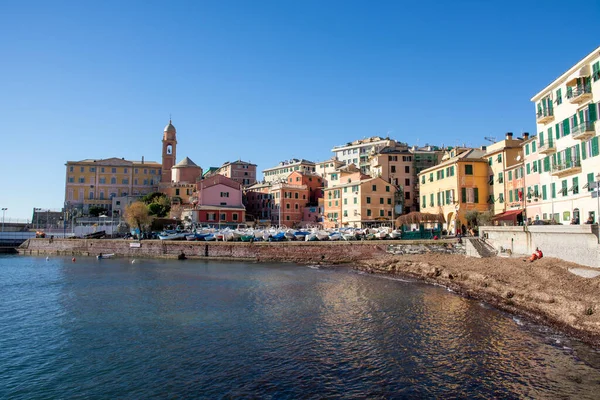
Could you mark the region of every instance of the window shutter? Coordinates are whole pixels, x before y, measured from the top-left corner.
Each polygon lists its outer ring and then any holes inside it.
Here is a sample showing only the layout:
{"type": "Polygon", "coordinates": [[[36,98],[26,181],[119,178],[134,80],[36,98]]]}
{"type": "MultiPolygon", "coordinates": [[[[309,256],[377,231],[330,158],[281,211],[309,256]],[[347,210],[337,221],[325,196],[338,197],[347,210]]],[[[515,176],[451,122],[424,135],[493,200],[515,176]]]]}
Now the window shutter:
{"type": "Polygon", "coordinates": [[[461,188],[461,197],[462,203],[466,203],[467,199],[466,192],[466,188],[461,188]]]}
{"type": "Polygon", "coordinates": [[[478,188],[474,188],[473,191],[474,189],[474,203],[478,204],[479,203],[478,198],[479,200],[478,192],[478,188]]]}
{"type": "Polygon", "coordinates": [[[558,139],[560,138],[560,127],[558,122],[555,126],[555,138],[558,139]]]}
{"type": "Polygon", "coordinates": [[[585,160],[587,157],[587,151],[586,146],[587,148],[587,144],[585,141],[581,147],[581,155],[583,160],[585,160]]]}
{"type": "Polygon", "coordinates": [[[542,199],[545,200],[547,199],[547,194],[546,185],[543,185],[542,188],[542,199]]]}
{"type": "Polygon", "coordinates": [[[553,183],[551,185],[551,196],[552,198],[556,198],[556,185],[557,184],[553,183]]]}
{"type": "Polygon", "coordinates": [[[563,122],[563,127],[564,133],[563,131],[563,136],[569,135],[570,134],[570,130],[569,119],[565,119],[563,122]]]}
{"type": "Polygon", "coordinates": [[[570,148],[567,148],[565,151],[565,162],[568,166],[570,164],[571,160],[571,153],[570,148]]]}
{"type": "Polygon", "coordinates": [[[592,143],[592,156],[597,156],[599,153],[599,147],[598,136],[594,137],[591,141],[592,143]]]}
{"type": "Polygon", "coordinates": [[[513,190],[509,191],[509,202],[511,202],[512,204],[513,200],[513,191],[511,191],[513,190]]]}
{"type": "Polygon", "coordinates": [[[589,117],[591,122],[593,122],[597,120],[597,106],[599,106],[595,103],[593,103],[589,105],[589,117]]]}
{"type": "Polygon", "coordinates": [[[526,170],[527,174],[530,174],[530,164],[528,164],[530,163],[526,164],[526,170]]]}
{"type": "Polygon", "coordinates": [[[539,134],[539,145],[542,146],[544,145],[544,134],[545,133],[541,132],[539,134]]]}
{"type": "Polygon", "coordinates": [[[576,144],[575,149],[576,147],[575,159],[577,160],[579,158],[580,152],[580,144],[576,144]]]}

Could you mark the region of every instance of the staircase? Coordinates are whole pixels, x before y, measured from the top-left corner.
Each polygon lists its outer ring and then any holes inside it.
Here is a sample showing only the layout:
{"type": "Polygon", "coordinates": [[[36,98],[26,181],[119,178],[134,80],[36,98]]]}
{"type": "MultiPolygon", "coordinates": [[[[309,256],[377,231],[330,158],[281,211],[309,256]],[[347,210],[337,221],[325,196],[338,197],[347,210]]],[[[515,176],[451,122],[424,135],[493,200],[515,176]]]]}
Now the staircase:
{"type": "Polygon", "coordinates": [[[493,257],[497,255],[497,250],[491,245],[485,241],[480,238],[470,238],[466,239],[467,244],[466,249],[467,255],[473,257],[482,258],[493,257]]]}

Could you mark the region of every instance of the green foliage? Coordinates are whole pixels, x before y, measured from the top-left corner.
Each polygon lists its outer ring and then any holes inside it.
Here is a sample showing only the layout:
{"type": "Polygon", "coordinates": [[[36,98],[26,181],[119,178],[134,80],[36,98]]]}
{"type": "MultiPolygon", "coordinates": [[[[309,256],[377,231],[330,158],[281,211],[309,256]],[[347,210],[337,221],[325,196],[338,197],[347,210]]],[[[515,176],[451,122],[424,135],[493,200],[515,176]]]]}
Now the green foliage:
{"type": "Polygon", "coordinates": [[[90,216],[97,217],[102,214],[104,214],[108,212],[107,210],[101,207],[95,206],[91,206],[88,212],[90,216]]]}
{"type": "Polygon", "coordinates": [[[473,227],[478,225],[477,224],[478,218],[480,214],[479,211],[475,210],[470,210],[472,211],[467,211],[465,214],[465,218],[467,221],[469,226],[473,227]]]}
{"type": "Polygon", "coordinates": [[[164,194],[159,192],[155,192],[147,195],[142,198],[142,201],[146,204],[148,209],[149,215],[159,217],[163,217],[167,216],[171,208],[171,203],[169,198],[164,194]]]}

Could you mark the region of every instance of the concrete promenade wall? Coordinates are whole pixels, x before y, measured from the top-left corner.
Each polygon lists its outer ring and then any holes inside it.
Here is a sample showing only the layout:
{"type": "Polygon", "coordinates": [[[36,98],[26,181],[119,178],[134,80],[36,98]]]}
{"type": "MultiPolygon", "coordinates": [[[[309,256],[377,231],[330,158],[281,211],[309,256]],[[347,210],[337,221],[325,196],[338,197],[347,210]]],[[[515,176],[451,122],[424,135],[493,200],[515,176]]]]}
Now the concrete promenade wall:
{"type": "Polygon", "coordinates": [[[280,242],[276,243],[264,242],[247,243],[239,242],[201,242],[146,240],[141,241],[138,247],[131,247],[132,241],[117,239],[45,239],[30,239],[17,249],[20,254],[42,255],[40,254],[96,256],[101,253],[133,258],[137,257],[176,258],[182,251],[189,258],[236,259],[254,261],[271,261],[309,263],[316,263],[320,262],[329,264],[344,263],[370,259],[387,254],[464,253],[464,246],[455,244],[456,240],[422,241],[361,241],[311,242],[280,242]]]}
{"type": "Polygon", "coordinates": [[[545,255],[592,267],[600,267],[600,249],[598,231],[598,225],[532,225],[530,226],[488,226],[480,227],[480,235],[487,238],[489,243],[497,249],[499,254],[506,253],[521,255],[530,255],[538,246],[545,255]]]}

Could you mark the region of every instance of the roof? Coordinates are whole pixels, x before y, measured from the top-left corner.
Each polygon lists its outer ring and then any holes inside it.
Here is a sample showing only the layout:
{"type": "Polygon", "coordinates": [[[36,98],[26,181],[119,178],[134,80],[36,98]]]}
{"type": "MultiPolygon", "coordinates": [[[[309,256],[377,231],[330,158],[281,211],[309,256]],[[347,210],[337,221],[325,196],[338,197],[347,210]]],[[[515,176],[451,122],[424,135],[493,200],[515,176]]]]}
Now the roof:
{"type": "Polygon", "coordinates": [[[229,165],[247,165],[256,166],[256,164],[252,164],[252,163],[240,160],[236,160],[238,161],[229,162],[229,161],[224,162],[221,168],[226,166],[229,165]]]}
{"type": "Polygon", "coordinates": [[[192,161],[189,157],[185,157],[185,158],[174,166],[171,168],[181,168],[190,167],[199,168],[199,166],[192,161]]]}
{"type": "Polygon", "coordinates": [[[216,172],[218,169],[219,171],[219,167],[209,167],[208,169],[204,171],[203,176],[206,176],[216,172]]]}
{"type": "Polygon", "coordinates": [[[168,125],[164,127],[164,132],[172,133],[176,133],[176,129],[175,128],[172,124],[171,120],[170,120],[168,125]]]}

